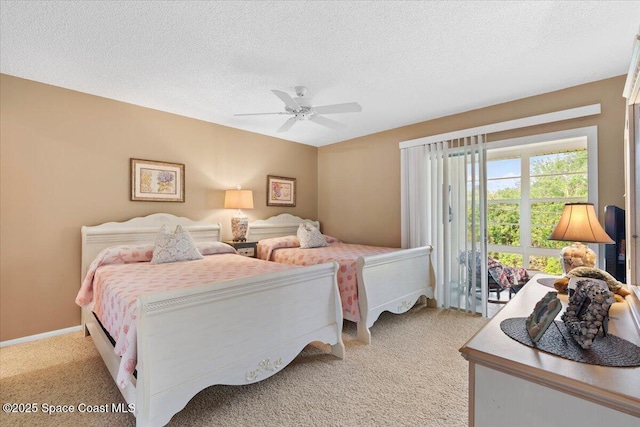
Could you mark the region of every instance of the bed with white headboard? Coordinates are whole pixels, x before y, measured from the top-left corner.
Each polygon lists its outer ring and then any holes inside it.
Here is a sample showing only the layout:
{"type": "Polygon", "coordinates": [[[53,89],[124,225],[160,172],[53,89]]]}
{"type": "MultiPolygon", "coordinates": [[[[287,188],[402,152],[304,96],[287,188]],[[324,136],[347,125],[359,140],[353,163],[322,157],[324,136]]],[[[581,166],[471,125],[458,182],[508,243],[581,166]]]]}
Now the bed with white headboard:
{"type": "MultiPolygon", "coordinates": [[[[287,366],[307,344],[316,341],[330,344],[332,355],[344,358],[344,346],[342,340],[342,311],[335,277],[338,266],[334,264],[298,268],[141,296],[137,298],[137,373],[121,391],[127,403],[135,405],[136,426],[165,425],[200,390],[215,384],[242,385],[264,380],[287,366]],[[296,312],[304,313],[297,319],[296,312]]],[[[220,241],[220,224],[194,221],[168,214],[153,214],[125,221],[82,227],[82,275],[83,279],[96,255],[110,246],[154,243],[159,228],[164,224],[174,227],[179,224],[190,233],[196,242],[220,241]]],[[[82,318],[85,334],[90,334],[109,371],[115,381],[120,362],[108,337],[91,310],[82,308],[82,318]]],[[[228,258],[242,255],[226,254],[228,258]]]]}
{"type": "MultiPolygon", "coordinates": [[[[356,261],[357,277],[357,295],[360,319],[357,323],[358,340],[368,344],[371,342],[370,328],[384,311],[400,314],[406,312],[414,306],[418,300],[425,304],[427,299],[435,297],[431,283],[431,246],[408,249],[400,249],[392,252],[358,257],[356,261]]],[[[295,236],[300,224],[309,223],[319,229],[319,222],[287,214],[281,214],[268,219],[251,222],[248,229],[248,240],[255,241],[287,236],[295,236]]],[[[346,311],[342,313],[346,320],[355,321],[346,311]]]]}

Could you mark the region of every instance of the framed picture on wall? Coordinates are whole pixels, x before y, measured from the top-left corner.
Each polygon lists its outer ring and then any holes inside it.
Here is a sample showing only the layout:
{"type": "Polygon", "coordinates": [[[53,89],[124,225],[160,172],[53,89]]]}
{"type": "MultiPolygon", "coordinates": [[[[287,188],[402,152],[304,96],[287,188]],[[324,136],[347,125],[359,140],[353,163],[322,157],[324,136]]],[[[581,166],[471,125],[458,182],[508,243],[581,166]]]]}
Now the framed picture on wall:
{"type": "Polygon", "coordinates": [[[131,193],[131,201],[150,201],[181,202],[185,202],[184,182],[185,168],[184,164],[163,162],[157,161],[130,158],[131,193]]]}
{"type": "Polygon", "coordinates": [[[267,206],[296,207],[296,178],[291,178],[269,175],[267,177],[267,206]]]}

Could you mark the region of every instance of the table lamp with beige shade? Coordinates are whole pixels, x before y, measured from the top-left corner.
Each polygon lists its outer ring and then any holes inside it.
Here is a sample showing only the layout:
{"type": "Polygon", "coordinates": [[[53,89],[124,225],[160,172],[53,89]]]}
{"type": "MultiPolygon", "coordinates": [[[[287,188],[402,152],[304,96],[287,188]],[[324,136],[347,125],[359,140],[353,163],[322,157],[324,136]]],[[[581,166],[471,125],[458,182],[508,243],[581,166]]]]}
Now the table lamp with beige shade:
{"type": "Polygon", "coordinates": [[[237,209],[231,220],[233,240],[235,242],[241,242],[246,241],[246,237],[248,226],[248,217],[240,209],[253,209],[253,199],[252,190],[242,190],[240,185],[236,189],[225,190],[225,195],[224,208],[229,209],[237,209]]]}
{"type": "Polygon", "coordinates": [[[594,268],[596,265],[596,253],[583,243],[594,243],[613,244],[614,242],[611,238],[604,230],[598,221],[597,215],[593,203],[569,203],[564,205],[564,210],[558,223],[548,239],[562,241],[570,241],[574,243],[562,249],[561,256],[563,272],[566,274],[574,268],[583,266],[594,268]]]}

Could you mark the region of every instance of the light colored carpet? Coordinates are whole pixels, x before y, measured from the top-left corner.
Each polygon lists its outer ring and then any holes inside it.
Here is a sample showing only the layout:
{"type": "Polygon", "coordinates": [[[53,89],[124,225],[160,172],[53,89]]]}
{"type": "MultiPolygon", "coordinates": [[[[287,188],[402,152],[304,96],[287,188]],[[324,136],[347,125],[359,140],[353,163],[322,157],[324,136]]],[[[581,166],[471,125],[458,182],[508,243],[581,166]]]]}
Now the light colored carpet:
{"type": "MultiPolygon", "coordinates": [[[[173,417],[169,425],[176,426],[466,426],[468,402],[468,364],[457,350],[488,320],[456,311],[431,308],[415,308],[403,315],[384,313],[372,328],[372,344],[368,346],[356,341],[355,324],[345,321],[343,336],[346,348],[346,358],[341,360],[328,353],[328,346],[321,344],[307,346],[299,356],[281,372],[261,382],[245,386],[212,386],[198,393],[184,409],[173,417]]],[[[0,420],[1,426],[135,426],[135,416],[124,413],[77,413],[78,404],[101,405],[125,402],[109,375],[91,339],[78,332],[0,349],[0,399],[3,404],[13,402],[58,405],[74,405],[76,413],[47,415],[40,412],[33,414],[1,413],[0,420]]]]}

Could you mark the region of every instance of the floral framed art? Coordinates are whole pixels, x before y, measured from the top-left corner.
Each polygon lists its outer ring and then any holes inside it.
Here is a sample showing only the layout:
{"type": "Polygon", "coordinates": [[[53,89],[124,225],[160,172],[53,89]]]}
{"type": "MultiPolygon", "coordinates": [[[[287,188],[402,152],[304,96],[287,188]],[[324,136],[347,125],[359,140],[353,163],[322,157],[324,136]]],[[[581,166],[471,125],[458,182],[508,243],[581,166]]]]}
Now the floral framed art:
{"type": "Polygon", "coordinates": [[[157,161],[130,158],[131,188],[131,201],[153,201],[176,202],[185,202],[184,182],[185,168],[184,164],[163,162],[157,161]]]}
{"type": "Polygon", "coordinates": [[[296,178],[291,178],[269,175],[267,177],[267,206],[296,207],[296,178]]]}

